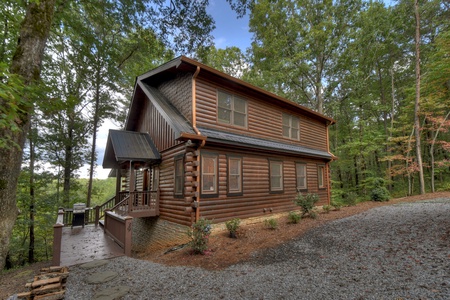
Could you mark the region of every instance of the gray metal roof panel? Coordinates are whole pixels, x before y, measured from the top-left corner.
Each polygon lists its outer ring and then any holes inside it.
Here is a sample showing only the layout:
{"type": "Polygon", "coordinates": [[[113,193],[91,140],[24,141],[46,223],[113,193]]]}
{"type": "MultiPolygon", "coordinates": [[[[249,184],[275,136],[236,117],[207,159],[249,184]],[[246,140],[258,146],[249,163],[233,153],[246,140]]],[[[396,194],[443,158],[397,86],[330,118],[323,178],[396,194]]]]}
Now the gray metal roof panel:
{"type": "Polygon", "coordinates": [[[103,163],[103,167],[108,168],[113,167],[117,167],[120,162],[127,161],[139,161],[146,162],[157,161],[161,159],[160,155],[153,143],[148,133],[144,133],[119,130],[114,130],[110,129],[103,163]]]}
{"type": "Polygon", "coordinates": [[[240,135],[226,132],[203,128],[199,128],[200,132],[207,137],[207,141],[212,141],[230,143],[236,143],[250,147],[274,150],[307,156],[312,157],[317,157],[327,159],[332,159],[332,155],[325,151],[289,144],[282,143],[268,140],[240,135]]]}

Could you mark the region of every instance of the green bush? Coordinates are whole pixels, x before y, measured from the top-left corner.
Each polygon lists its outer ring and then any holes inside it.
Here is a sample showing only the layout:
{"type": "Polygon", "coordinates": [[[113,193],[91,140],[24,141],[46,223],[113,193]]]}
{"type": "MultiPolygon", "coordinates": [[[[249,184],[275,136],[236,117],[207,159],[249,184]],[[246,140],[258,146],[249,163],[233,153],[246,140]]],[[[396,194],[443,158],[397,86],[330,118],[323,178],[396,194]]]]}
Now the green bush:
{"type": "Polygon", "coordinates": [[[344,199],[344,203],[348,206],[355,206],[357,203],[358,198],[358,194],[354,192],[351,192],[347,193],[344,199]]]}
{"type": "Polygon", "coordinates": [[[294,203],[298,206],[299,206],[302,212],[302,217],[306,215],[308,215],[313,218],[315,204],[319,201],[319,197],[318,194],[311,194],[309,193],[305,195],[304,195],[300,193],[297,196],[296,200],[294,200],[294,203]]]}
{"type": "Polygon", "coordinates": [[[208,246],[208,242],[212,227],[211,226],[211,222],[208,220],[202,218],[193,224],[191,229],[188,231],[188,235],[191,239],[189,244],[195,254],[203,254],[207,250],[208,246]]]}
{"type": "Polygon", "coordinates": [[[332,200],[331,205],[334,209],[335,210],[337,211],[341,209],[342,205],[340,203],[333,201],[332,200]]]}
{"type": "Polygon", "coordinates": [[[293,211],[290,211],[288,215],[288,219],[289,223],[296,224],[300,222],[301,218],[301,216],[297,213],[293,211]]]}
{"type": "Polygon", "coordinates": [[[264,221],[265,226],[270,229],[273,230],[277,229],[278,227],[278,222],[277,220],[273,218],[269,218],[264,221]]]}
{"type": "Polygon", "coordinates": [[[384,187],[376,187],[378,188],[374,188],[371,192],[371,194],[370,196],[372,201],[381,201],[379,202],[388,201],[390,198],[390,194],[388,190],[384,187]]]}
{"type": "Polygon", "coordinates": [[[329,213],[331,210],[332,206],[330,205],[324,205],[322,208],[325,213],[329,213]]]}
{"type": "Polygon", "coordinates": [[[240,225],[240,220],[239,218],[235,218],[225,222],[226,227],[227,229],[230,233],[230,237],[236,238],[236,233],[240,225]]]}

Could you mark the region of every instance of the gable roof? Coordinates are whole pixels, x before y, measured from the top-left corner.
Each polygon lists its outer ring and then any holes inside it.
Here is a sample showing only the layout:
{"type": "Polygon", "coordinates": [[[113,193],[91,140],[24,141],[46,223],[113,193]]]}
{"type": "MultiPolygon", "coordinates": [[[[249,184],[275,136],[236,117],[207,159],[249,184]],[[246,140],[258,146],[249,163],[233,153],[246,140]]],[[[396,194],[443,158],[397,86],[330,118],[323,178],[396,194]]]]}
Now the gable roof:
{"type": "Polygon", "coordinates": [[[253,94],[257,98],[266,97],[275,102],[289,109],[301,111],[302,113],[314,118],[321,120],[328,125],[334,124],[336,120],[289,100],[255,86],[240,79],[231,76],[201,63],[195,60],[182,56],[180,56],[160,66],[137,77],[137,82],[151,82],[152,85],[156,85],[170,79],[174,78],[178,72],[189,72],[193,73],[198,69],[200,70],[198,76],[210,81],[224,84],[234,89],[239,90],[247,94],[253,94]]]}
{"type": "Polygon", "coordinates": [[[331,160],[333,157],[329,152],[295,145],[282,143],[268,140],[251,137],[215,130],[203,128],[199,128],[203,135],[207,136],[208,142],[217,142],[223,144],[232,145],[236,145],[240,147],[240,148],[244,147],[256,149],[260,149],[274,151],[280,151],[284,153],[288,153],[310,157],[328,159],[326,160],[331,160]]]}
{"type": "Polygon", "coordinates": [[[107,141],[103,163],[103,168],[118,168],[120,164],[126,161],[136,161],[148,163],[157,163],[160,161],[161,157],[153,143],[148,133],[132,132],[133,131],[114,130],[110,129],[107,141]]]}

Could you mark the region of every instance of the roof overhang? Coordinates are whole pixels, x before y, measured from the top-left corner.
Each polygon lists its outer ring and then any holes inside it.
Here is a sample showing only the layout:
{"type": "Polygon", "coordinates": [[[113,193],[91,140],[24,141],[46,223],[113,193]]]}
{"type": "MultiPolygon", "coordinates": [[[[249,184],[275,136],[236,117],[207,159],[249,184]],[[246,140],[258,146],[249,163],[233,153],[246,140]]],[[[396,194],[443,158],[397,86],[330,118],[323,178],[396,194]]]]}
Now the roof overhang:
{"type": "Polygon", "coordinates": [[[159,163],[161,160],[160,154],[156,148],[148,133],[144,133],[120,130],[109,130],[109,132],[103,163],[103,168],[119,168],[123,163],[131,161],[134,162],[138,162],[150,165],[159,163]]]}
{"type": "Polygon", "coordinates": [[[274,141],[251,137],[225,132],[203,128],[199,128],[203,135],[207,136],[208,143],[219,143],[225,145],[236,146],[240,148],[252,149],[256,150],[269,151],[276,153],[295,155],[299,155],[305,157],[323,159],[329,161],[333,160],[333,155],[326,151],[319,150],[296,145],[283,143],[274,141]]]}

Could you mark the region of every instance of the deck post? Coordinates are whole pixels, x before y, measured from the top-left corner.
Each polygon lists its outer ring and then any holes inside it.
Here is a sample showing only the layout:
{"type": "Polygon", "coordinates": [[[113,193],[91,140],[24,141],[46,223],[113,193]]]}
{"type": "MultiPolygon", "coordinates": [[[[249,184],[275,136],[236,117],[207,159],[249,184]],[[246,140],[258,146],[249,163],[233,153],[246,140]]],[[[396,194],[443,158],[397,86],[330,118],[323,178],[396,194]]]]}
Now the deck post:
{"type": "Polygon", "coordinates": [[[56,223],[53,227],[54,231],[53,235],[53,255],[52,262],[53,266],[59,266],[61,262],[61,257],[62,237],[62,233],[64,225],[63,221],[64,215],[64,209],[60,208],[58,211],[58,215],[56,223]]]}
{"type": "Polygon", "coordinates": [[[125,222],[125,234],[124,247],[125,255],[131,257],[132,241],[132,221],[133,217],[128,216],[124,218],[125,222]]]}
{"type": "Polygon", "coordinates": [[[95,226],[98,226],[100,217],[100,207],[98,204],[95,208],[95,226]]]}

